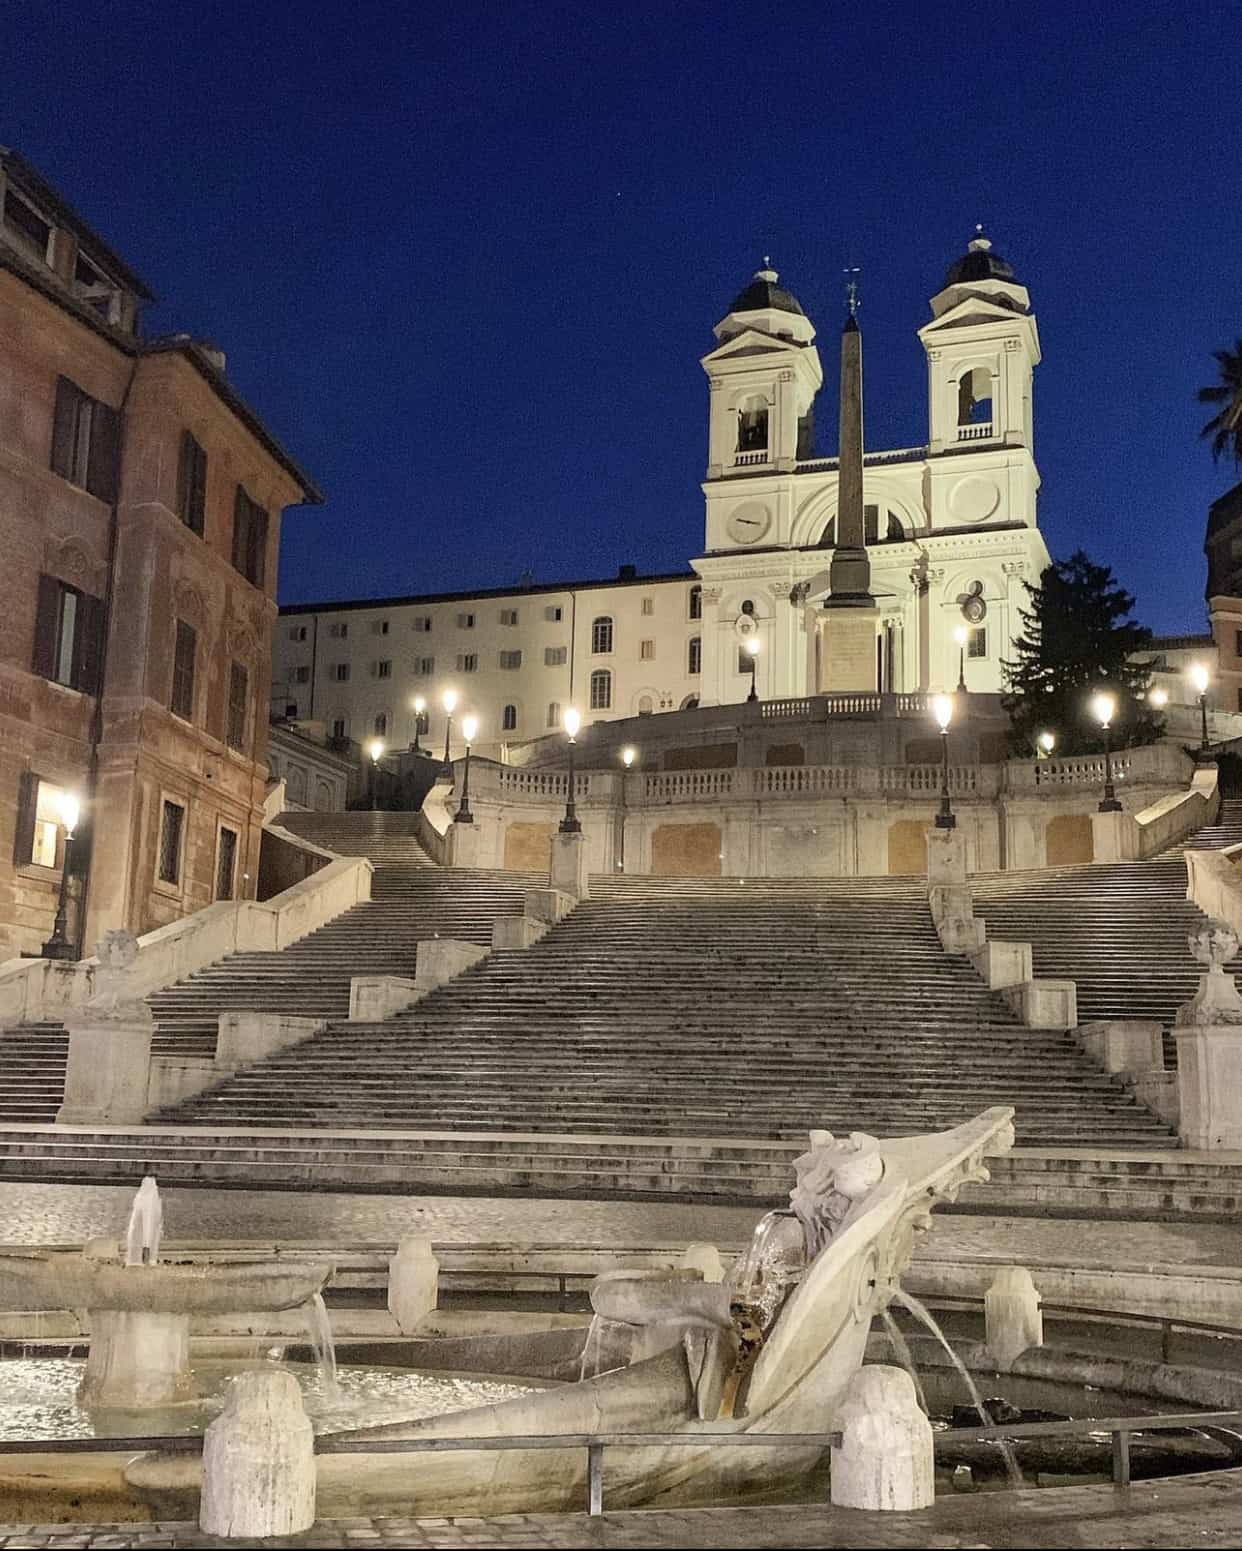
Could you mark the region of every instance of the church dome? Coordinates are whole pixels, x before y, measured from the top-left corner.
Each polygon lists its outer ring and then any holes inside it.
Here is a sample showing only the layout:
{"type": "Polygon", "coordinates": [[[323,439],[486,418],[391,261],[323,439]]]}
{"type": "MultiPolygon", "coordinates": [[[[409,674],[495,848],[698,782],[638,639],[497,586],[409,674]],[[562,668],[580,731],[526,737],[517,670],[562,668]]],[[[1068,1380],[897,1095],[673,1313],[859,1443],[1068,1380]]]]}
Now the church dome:
{"type": "Polygon", "coordinates": [[[1017,285],[1014,269],[1003,257],[993,251],[991,242],[984,234],[981,227],[976,227],[976,235],[969,243],[967,252],[955,261],[948,270],[945,282],[946,286],[990,280],[996,280],[1017,285]]]}
{"type": "Polygon", "coordinates": [[[768,266],[769,262],[765,257],[764,267],[756,271],[751,281],[735,298],[728,311],[735,313],[765,310],[783,311],[798,316],[805,316],[800,304],[790,291],[778,285],[778,273],[768,266]]]}

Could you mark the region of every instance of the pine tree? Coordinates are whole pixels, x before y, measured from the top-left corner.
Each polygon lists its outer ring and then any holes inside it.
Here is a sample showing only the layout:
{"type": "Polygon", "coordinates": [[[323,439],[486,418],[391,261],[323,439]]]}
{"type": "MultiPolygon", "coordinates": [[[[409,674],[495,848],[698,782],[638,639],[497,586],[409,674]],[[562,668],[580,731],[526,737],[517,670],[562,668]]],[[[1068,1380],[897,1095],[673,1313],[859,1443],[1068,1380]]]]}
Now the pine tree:
{"type": "Polygon", "coordinates": [[[1153,662],[1134,658],[1152,645],[1152,632],[1130,618],[1135,599],[1116,581],[1109,567],[1096,564],[1080,549],[1066,560],[1054,562],[1043,571],[1038,585],[1026,584],[1031,608],[1019,611],[1024,633],[1014,644],[1015,657],[1002,663],[1005,686],[1004,704],[1010,716],[1015,750],[1033,753],[1039,732],[1054,732],[1060,754],[1092,753],[1100,747],[1101,731],[1088,706],[1094,690],[1106,689],[1115,695],[1117,706],[1112,735],[1114,747],[1149,743],[1160,735],[1163,721],[1145,702],[1153,662]]]}

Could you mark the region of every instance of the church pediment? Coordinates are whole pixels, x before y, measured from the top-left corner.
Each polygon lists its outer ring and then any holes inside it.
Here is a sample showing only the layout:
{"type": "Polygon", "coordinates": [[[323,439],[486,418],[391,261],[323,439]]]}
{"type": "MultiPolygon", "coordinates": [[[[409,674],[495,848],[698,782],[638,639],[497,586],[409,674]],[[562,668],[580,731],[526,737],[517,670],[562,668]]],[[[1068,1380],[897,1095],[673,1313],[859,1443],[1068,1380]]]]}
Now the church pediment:
{"type": "Polygon", "coordinates": [[[731,337],[702,359],[702,365],[756,355],[787,355],[801,358],[805,353],[805,348],[792,341],[781,339],[755,329],[747,329],[731,337]]]}
{"type": "Polygon", "coordinates": [[[1023,316],[1004,306],[991,303],[979,296],[971,296],[964,299],[955,306],[921,328],[918,333],[923,337],[961,327],[1001,323],[1012,330],[1023,316]]]}

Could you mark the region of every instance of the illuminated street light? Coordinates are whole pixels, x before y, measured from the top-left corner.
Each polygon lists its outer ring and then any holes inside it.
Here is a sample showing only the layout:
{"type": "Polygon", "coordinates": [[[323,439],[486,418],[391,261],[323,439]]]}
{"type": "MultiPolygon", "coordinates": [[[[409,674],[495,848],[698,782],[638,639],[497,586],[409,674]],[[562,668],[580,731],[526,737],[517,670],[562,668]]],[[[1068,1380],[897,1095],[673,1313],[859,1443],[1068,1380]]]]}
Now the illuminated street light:
{"type": "Polygon", "coordinates": [[[1038,735],[1037,740],[1040,751],[1039,757],[1050,758],[1056,743],[1056,735],[1050,731],[1043,731],[1038,735]]]}
{"type": "Polygon", "coordinates": [[[370,807],[373,812],[377,809],[377,770],[379,762],[385,752],[385,744],[378,736],[369,740],[366,747],[371,761],[369,773],[370,807]]]}
{"type": "Polygon", "coordinates": [[[1201,733],[1200,756],[1206,755],[1209,749],[1209,740],[1207,710],[1207,692],[1210,681],[1210,671],[1205,663],[1195,662],[1189,667],[1188,676],[1199,698],[1201,714],[1201,733]]]}
{"type": "Polygon", "coordinates": [[[413,697],[412,705],[415,715],[415,736],[411,752],[422,752],[420,745],[420,735],[423,729],[423,719],[427,706],[426,697],[420,694],[413,697]]]}
{"type": "Polygon", "coordinates": [[[567,798],[565,814],[559,825],[559,832],[563,834],[581,834],[581,824],[576,815],[575,800],[575,740],[581,724],[580,714],[573,706],[565,708],[562,719],[562,723],[568,738],[568,767],[567,798]]]}
{"type": "Polygon", "coordinates": [[[1116,796],[1112,775],[1110,730],[1116,711],[1116,696],[1109,691],[1100,690],[1093,695],[1090,704],[1092,714],[1101,725],[1104,741],[1105,779],[1103,797],[1098,806],[1099,812],[1120,812],[1122,807],[1116,796]]]}
{"type": "Polygon", "coordinates": [[[63,791],[60,796],[58,805],[60,822],[64,830],[64,840],[58,902],[51,936],[42,944],[41,955],[45,958],[59,960],[72,960],[76,951],[67,937],[67,906],[70,860],[75,832],[80,818],[81,802],[73,791],[63,791]]]}
{"type": "Polygon", "coordinates": [[[1156,686],[1148,691],[1147,700],[1152,707],[1158,710],[1162,710],[1167,706],[1169,698],[1168,691],[1162,687],[1156,686]]]}
{"type": "Polygon", "coordinates": [[[934,820],[935,827],[939,829],[952,829],[956,827],[956,818],[952,811],[949,782],[949,747],[948,734],[954,711],[953,696],[942,693],[932,696],[932,712],[940,728],[942,744],[942,788],[940,808],[934,820]]]}
{"type": "Polygon", "coordinates": [[[448,688],[442,694],[441,703],[446,714],[445,741],[443,761],[439,774],[441,780],[452,780],[452,766],[450,756],[450,741],[453,713],[458,702],[458,693],[454,688],[448,688]]]}
{"type": "Polygon", "coordinates": [[[461,801],[454,816],[454,822],[461,824],[473,824],[474,820],[469,805],[469,783],[471,752],[471,746],[477,734],[479,723],[478,716],[468,713],[462,720],[462,732],[465,743],[465,753],[462,794],[461,801]]]}
{"type": "Polygon", "coordinates": [[[745,650],[748,654],[750,659],[750,687],[746,702],[754,702],[758,700],[756,684],[757,658],[761,648],[761,644],[757,636],[752,636],[745,643],[745,650]]]}

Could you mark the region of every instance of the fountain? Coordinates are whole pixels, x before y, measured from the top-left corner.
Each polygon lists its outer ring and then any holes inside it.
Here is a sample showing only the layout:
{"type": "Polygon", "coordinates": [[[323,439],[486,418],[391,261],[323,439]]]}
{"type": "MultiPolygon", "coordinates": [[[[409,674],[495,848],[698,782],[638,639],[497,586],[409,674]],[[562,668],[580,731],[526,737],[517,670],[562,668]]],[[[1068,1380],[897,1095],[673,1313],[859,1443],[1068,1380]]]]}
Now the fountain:
{"type": "Polygon", "coordinates": [[[318,1296],[332,1269],[328,1265],[287,1267],[276,1261],[185,1263],[158,1260],[163,1214],[156,1180],[147,1176],[136,1194],[123,1249],[114,1241],[95,1240],[81,1252],[36,1251],[0,1254],[0,1274],[22,1291],[28,1308],[76,1308],[87,1311],[91,1345],[78,1399],[86,1406],[137,1409],[165,1406],[193,1398],[194,1388],[189,1362],[190,1321],[197,1316],[270,1313],[305,1306],[318,1296]]]}

